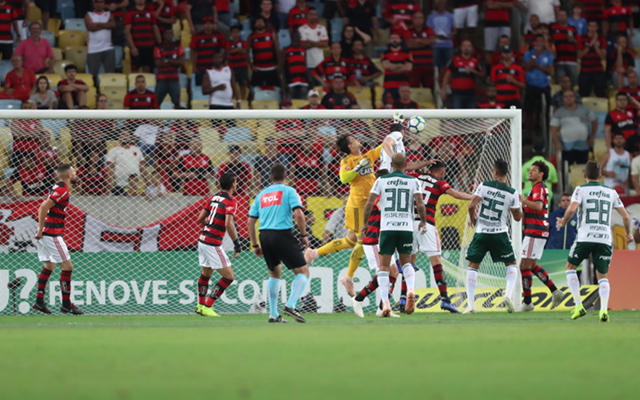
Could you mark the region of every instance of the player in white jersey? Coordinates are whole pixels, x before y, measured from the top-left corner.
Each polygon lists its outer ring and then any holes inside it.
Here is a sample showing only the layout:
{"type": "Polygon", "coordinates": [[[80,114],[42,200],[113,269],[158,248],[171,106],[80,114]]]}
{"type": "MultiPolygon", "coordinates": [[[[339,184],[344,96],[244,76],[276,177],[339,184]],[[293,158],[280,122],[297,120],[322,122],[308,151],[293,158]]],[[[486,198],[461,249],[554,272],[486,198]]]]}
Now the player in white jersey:
{"type": "Polygon", "coordinates": [[[520,221],[523,215],[520,205],[519,196],[515,189],[508,186],[506,182],[508,170],[508,165],[506,161],[499,159],[494,162],[493,175],[495,180],[484,182],[478,186],[469,207],[470,224],[475,227],[475,233],[466,253],[466,258],[469,262],[466,284],[467,300],[468,304],[465,314],[475,313],[475,292],[477,284],[478,269],[486,253],[490,251],[493,262],[501,262],[505,264],[507,270],[506,279],[506,289],[503,303],[510,314],[516,310],[511,298],[518,276],[515,256],[508,232],[509,212],[513,215],[514,221],[520,221]],[[476,217],[476,208],[480,203],[480,210],[476,217]]]}
{"type": "MultiPolygon", "coordinates": [[[[405,133],[405,128],[403,124],[404,118],[398,111],[394,115],[394,121],[390,128],[390,133],[385,138],[382,144],[383,151],[381,152],[380,159],[380,169],[392,170],[391,162],[392,156],[399,153],[405,155],[406,150],[403,141],[405,133]]],[[[406,165],[405,170],[416,170],[432,164],[435,160],[424,160],[426,161],[421,161],[409,163],[406,165]]]]}
{"type": "Polygon", "coordinates": [[[406,159],[404,154],[393,154],[391,166],[394,172],[376,179],[365,206],[364,217],[365,223],[362,228],[363,232],[367,231],[369,217],[376,199],[380,196],[378,204],[381,213],[380,222],[380,238],[379,242],[380,268],[378,275],[378,281],[381,297],[383,303],[382,316],[386,317],[390,316],[391,310],[389,299],[389,273],[397,274],[395,265],[391,265],[391,257],[397,249],[399,259],[405,273],[404,278],[407,284],[407,299],[405,310],[406,314],[412,314],[415,309],[415,271],[411,265],[411,258],[413,243],[413,220],[414,202],[421,219],[420,226],[422,230],[426,225],[426,214],[425,207],[418,189],[417,180],[404,174],[406,166],[406,159]]]}
{"type": "Polygon", "coordinates": [[[578,215],[578,225],[577,238],[570,250],[566,268],[567,282],[572,294],[576,306],[572,312],[571,319],[577,319],[587,314],[580,295],[580,285],[576,270],[583,260],[591,256],[596,270],[601,304],[600,322],[609,322],[608,307],[610,287],[607,275],[612,255],[612,246],[613,238],[611,226],[611,212],[614,208],[622,217],[626,232],[628,242],[633,241],[630,218],[616,191],[599,183],[601,175],[601,166],[595,161],[589,161],[585,167],[585,178],[587,183],[575,189],[570,205],[567,209],[563,218],[557,218],[557,227],[564,227],[577,211],[578,215]]]}

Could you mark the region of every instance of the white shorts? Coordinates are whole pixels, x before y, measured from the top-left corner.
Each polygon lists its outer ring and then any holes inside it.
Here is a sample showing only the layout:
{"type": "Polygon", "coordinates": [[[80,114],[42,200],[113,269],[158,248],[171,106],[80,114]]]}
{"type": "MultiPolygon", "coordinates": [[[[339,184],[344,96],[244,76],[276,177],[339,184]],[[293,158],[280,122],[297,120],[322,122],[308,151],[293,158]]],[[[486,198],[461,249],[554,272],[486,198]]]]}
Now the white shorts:
{"type": "Polygon", "coordinates": [[[415,254],[419,251],[426,253],[428,257],[439,256],[441,253],[441,246],[438,231],[436,227],[430,224],[426,224],[424,235],[417,229],[421,221],[414,221],[414,233],[413,254],[415,254]]]}
{"type": "MultiPolygon", "coordinates": [[[[378,245],[363,245],[364,252],[370,269],[376,272],[380,267],[380,262],[379,249],[378,245]]],[[[396,259],[394,255],[392,255],[390,263],[391,265],[395,265],[395,259],[396,259]]]]}
{"type": "Polygon", "coordinates": [[[511,27],[485,27],[484,29],[485,51],[490,52],[495,51],[500,36],[505,35],[511,37],[511,27]]]}
{"type": "Polygon", "coordinates": [[[529,259],[540,260],[543,254],[547,239],[541,238],[535,238],[527,236],[523,237],[522,250],[522,259],[529,259]]]}
{"type": "Polygon", "coordinates": [[[58,264],[70,260],[70,257],[67,246],[62,237],[58,236],[53,237],[51,236],[44,236],[39,240],[34,240],[40,262],[52,262],[58,264]]]}
{"type": "Polygon", "coordinates": [[[457,8],[454,9],[454,13],[455,25],[457,29],[464,29],[466,20],[466,27],[474,28],[477,26],[478,16],[478,5],[474,5],[469,7],[457,8]]]}
{"type": "Polygon", "coordinates": [[[200,242],[198,244],[199,264],[201,267],[215,269],[219,269],[229,267],[231,267],[231,263],[227,255],[221,246],[206,245],[200,242]]]}

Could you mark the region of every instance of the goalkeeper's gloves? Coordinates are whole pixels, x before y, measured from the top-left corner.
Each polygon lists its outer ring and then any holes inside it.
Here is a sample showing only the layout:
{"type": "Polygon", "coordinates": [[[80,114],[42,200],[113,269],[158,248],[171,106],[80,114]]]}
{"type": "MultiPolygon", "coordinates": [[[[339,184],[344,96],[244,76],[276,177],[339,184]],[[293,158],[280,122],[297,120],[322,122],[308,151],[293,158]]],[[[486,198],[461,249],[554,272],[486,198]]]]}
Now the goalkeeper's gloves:
{"type": "Polygon", "coordinates": [[[402,115],[399,111],[395,111],[397,112],[394,112],[394,116],[393,117],[394,123],[401,123],[403,122],[405,118],[404,119],[403,113],[402,115]]]}
{"type": "Polygon", "coordinates": [[[242,247],[239,239],[235,239],[237,240],[233,241],[234,247],[234,253],[241,253],[242,251],[242,247]]]}
{"type": "Polygon", "coordinates": [[[363,158],[357,165],[354,169],[354,172],[359,173],[364,169],[366,169],[370,167],[370,162],[368,158],[363,158]]]}

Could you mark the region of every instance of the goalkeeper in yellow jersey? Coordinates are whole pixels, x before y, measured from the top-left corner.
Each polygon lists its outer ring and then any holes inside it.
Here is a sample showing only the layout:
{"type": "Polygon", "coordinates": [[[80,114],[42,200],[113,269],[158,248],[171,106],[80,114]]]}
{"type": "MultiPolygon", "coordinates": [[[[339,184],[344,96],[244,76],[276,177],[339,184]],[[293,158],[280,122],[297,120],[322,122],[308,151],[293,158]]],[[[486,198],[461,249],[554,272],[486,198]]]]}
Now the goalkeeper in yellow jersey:
{"type": "Polygon", "coordinates": [[[337,149],[348,155],[340,161],[340,179],[343,184],[350,183],[350,192],[345,209],[345,227],[348,231],[347,237],[334,240],[317,249],[308,248],[305,252],[305,257],[307,264],[311,264],[316,257],[334,253],[344,249],[352,249],[349,265],[348,274],[340,278],[348,293],[352,297],[356,294],[353,285],[353,276],[364,254],[364,250],[358,238],[364,217],[364,207],[366,203],[371,189],[376,178],[373,170],[373,166],[380,156],[382,149],[382,144],[363,155],[361,153],[361,145],[357,139],[350,135],[344,134],[337,139],[337,149]]]}

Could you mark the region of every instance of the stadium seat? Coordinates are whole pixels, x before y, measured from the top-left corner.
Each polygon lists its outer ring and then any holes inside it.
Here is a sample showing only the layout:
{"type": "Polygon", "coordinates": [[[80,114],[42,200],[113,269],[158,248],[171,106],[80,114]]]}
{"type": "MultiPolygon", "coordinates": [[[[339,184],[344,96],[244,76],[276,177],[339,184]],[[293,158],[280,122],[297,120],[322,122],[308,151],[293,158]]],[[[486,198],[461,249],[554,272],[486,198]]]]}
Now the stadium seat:
{"type": "Polygon", "coordinates": [[[254,96],[254,100],[274,100],[279,102],[281,98],[280,99],[280,94],[278,91],[266,90],[258,90],[256,89],[254,96]]]}
{"type": "Polygon", "coordinates": [[[85,32],[73,30],[60,30],[58,40],[60,48],[64,49],[68,47],[79,46],[86,46],[86,41],[85,32]]]}
{"type": "Polygon", "coordinates": [[[244,110],[246,110],[250,109],[250,106],[248,100],[242,99],[244,100],[240,100],[240,108],[244,110]]]}
{"type": "Polygon", "coordinates": [[[252,104],[253,105],[253,109],[279,109],[279,102],[276,100],[254,100],[252,104]]]}
{"type": "Polygon", "coordinates": [[[62,49],[56,47],[52,48],[52,49],[54,56],[54,60],[56,61],[64,59],[62,49]]]}
{"type": "Polygon", "coordinates": [[[227,143],[239,142],[243,142],[252,140],[251,132],[248,128],[240,127],[235,127],[233,128],[229,128],[224,136],[224,141],[227,143]]]}
{"type": "Polygon", "coordinates": [[[64,49],[65,58],[72,61],[76,66],[78,68],[78,72],[85,73],[85,67],[87,60],[87,46],[71,46],[64,49]]]}
{"type": "Polygon", "coordinates": [[[299,109],[303,108],[304,107],[308,104],[308,101],[306,100],[296,99],[292,99],[292,104],[294,108],[299,109]]]}
{"type": "Polygon", "coordinates": [[[419,102],[418,104],[421,109],[435,109],[437,108],[435,104],[431,102],[419,102]]]}
{"type": "Polygon", "coordinates": [[[63,60],[55,61],[53,66],[54,72],[62,77],[66,76],[65,75],[64,69],[66,65],[74,64],[74,62],[70,60],[64,59],[63,60]]]}
{"type": "Polygon", "coordinates": [[[367,100],[361,99],[357,101],[361,109],[372,109],[374,108],[372,104],[371,100],[367,100]]]}
{"type": "Polygon", "coordinates": [[[107,109],[122,109],[124,108],[123,103],[123,101],[117,100],[108,99],[107,109]]]}
{"type": "Polygon", "coordinates": [[[49,42],[51,47],[56,47],[56,37],[54,32],[47,30],[43,30],[41,34],[41,38],[45,39],[49,42]]]}
{"type": "Polygon", "coordinates": [[[242,30],[245,31],[250,31],[251,29],[251,22],[249,18],[245,18],[242,22],[242,30]]]}
{"type": "Polygon", "coordinates": [[[281,49],[284,49],[290,46],[291,42],[291,39],[290,34],[288,29],[281,29],[278,33],[278,38],[279,44],[281,49]]]}
{"type": "Polygon", "coordinates": [[[606,142],[604,138],[596,138],[594,142],[594,150],[593,148],[594,156],[595,160],[599,161],[602,155],[607,151],[606,142]]]}
{"type": "Polygon", "coordinates": [[[122,103],[128,91],[126,87],[105,87],[100,87],[100,92],[105,95],[106,95],[109,101],[120,102],[122,103]]]}
{"type": "Polygon", "coordinates": [[[603,112],[608,112],[609,108],[608,99],[604,98],[594,97],[583,97],[582,100],[583,104],[592,111],[594,112],[598,111],[603,112]]]}
{"type": "Polygon", "coordinates": [[[75,16],[74,5],[68,6],[69,5],[65,5],[61,7],[59,11],[61,19],[64,20],[74,18],[75,16]]]}
{"type": "MultiPolygon", "coordinates": [[[[172,104],[171,101],[165,101],[161,103],[160,108],[162,110],[173,110],[174,108],[173,102],[172,104]]],[[[184,108],[186,108],[186,103],[180,102],[180,106],[184,108]]]]}
{"type": "Polygon", "coordinates": [[[65,30],[74,30],[79,31],[86,32],[87,30],[85,23],[85,20],[82,18],[72,18],[64,20],[64,24],[65,30]]]}
{"type": "MultiPolygon", "coordinates": [[[[604,126],[606,117],[608,113],[609,112],[597,111],[594,114],[598,121],[598,125],[596,134],[596,138],[604,138],[604,126]]],[[[588,124],[588,130],[591,131],[591,124],[588,124]]]]}
{"type": "Polygon", "coordinates": [[[434,102],[434,101],[431,89],[427,88],[412,88],[411,91],[411,99],[419,103],[422,102],[434,102]]]}
{"type": "Polygon", "coordinates": [[[91,109],[96,109],[97,101],[97,89],[94,87],[90,87],[89,91],[87,93],[87,106],[91,109]]]}
{"type": "Polygon", "coordinates": [[[581,185],[585,183],[584,176],[584,174],[585,164],[575,164],[570,166],[570,176],[573,189],[574,188],[581,185]]]}
{"type": "Polygon", "coordinates": [[[28,12],[28,20],[33,21],[41,21],[42,19],[42,15],[40,8],[36,6],[35,2],[31,2],[30,5],[28,12]]]}
{"type": "Polygon", "coordinates": [[[561,88],[559,84],[551,84],[550,86],[551,90],[551,94],[550,94],[552,97],[558,92],[562,89],[561,88]]]}
{"type": "Polygon", "coordinates": [[[247,39],[251,34],[251,30],[242,30],[241,33],[241,40],[246,41],[247,39]]]}
{"type": "Polygon", "coordinates": [[[196,86],[191,88],[192,98],[194,100],[207,100],[208,102],[209,96],[202,93],[202,87],[198,86],[196,86]]]}
{"type": "Polygon", "coordinates": [[[92,75],[87,73],[77,73],[76,78],[77,79],[81,80],[86,83],[89,87],[95,87],[95,83],[92,75]]]}
{"type": "Polygon", "coordinates": [[[0,110],[5,110],[12,109],[17,110],[21,109],[22,101],[18,100],[10,100],[6,99],[8,100],[0,100],[0,110]]]}
{"type": "Polygon", "coordinates": [[[99,85],[102,91],[102,87],[116,88],[120,88],[127,89],[127,76],[123,74],[117,73],[104,73],[99,75],[99,85]]]}
{"type": "Polygon", "coordinates": [[[183,48],[187,48],[190,47],[192,36],[189,30],[185,30],[187,31],[181,31],[180,39],[179,39],[181,44],[183,48]]]}
{"type": "Polygon", "coordinates": [[[611,111],[615,109],[616,107],[616,99],[615,95],[609,97],[609,111],[611,111]]]}
{"type": "Polygon", "coordinates": [[[142,75],[145,76],[146,80],[146,84],[147,88],[156,86],[156,78],[154,74],[150,73],[130,73],[128,76],[129,90],[131,90],[135,88],[135,80],[138,75],[142,75]]]}
{"type": "Polygon", "coordinates": [[[348,91],[355,96],[358,101],[363,100],[371,100],[371,88],[362,86],[358,88],[354,87],[350,87],[349,86],[348,91]]]}
{"type": "Polygon", "coordinates": [[[57,87],[60,80],[62,80],[62,77],[58,74],[40,74],[37,76],[45,76],[48,80],[51,87],[57,87]]]}
{"type": "Polygon", "coordinates": [[[13,67],[10,60],[0,60],[0,81],[4,87],[6,74],[13,70],[13,67]]]}
{"type": "Polygon", "coordinates": [[[314,88],[319,94],[321,99],[324,94],[324,90],[323,86],[315,86],[314,88]]]}
{"type": "Polygon", "coordinates": [[[191,109],[198,110],[204,110],[202,109],[208,110],[209,108],[209,100],[207,99],[193,99],[191,102],[191,109]]]}
{"type": "Polygon", "coordinates": [[[54,36],[54,37],[58,37],[61,25],[61,20],[58,18],[50,18],[48,24],[47,30],[53,32],[54,36]]]}

